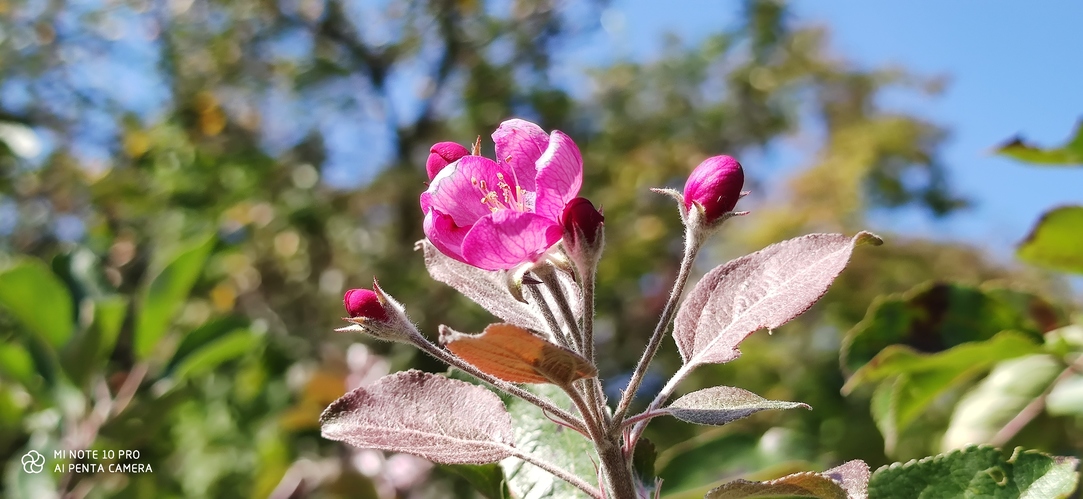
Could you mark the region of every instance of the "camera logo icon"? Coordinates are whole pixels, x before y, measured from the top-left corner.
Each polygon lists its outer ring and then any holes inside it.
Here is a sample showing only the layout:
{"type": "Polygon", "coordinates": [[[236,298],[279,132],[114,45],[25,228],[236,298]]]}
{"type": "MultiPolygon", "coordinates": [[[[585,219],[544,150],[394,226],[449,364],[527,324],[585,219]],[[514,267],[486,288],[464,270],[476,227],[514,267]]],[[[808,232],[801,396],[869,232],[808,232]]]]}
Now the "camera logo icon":
{"type": "Polygon", "coordinates": [[[43,471],[45,460],[45,456],[34,450],[30,450],[29,452],[22,456],[21,461],[23,468],[26,473],[39,473],[43,471]]]}

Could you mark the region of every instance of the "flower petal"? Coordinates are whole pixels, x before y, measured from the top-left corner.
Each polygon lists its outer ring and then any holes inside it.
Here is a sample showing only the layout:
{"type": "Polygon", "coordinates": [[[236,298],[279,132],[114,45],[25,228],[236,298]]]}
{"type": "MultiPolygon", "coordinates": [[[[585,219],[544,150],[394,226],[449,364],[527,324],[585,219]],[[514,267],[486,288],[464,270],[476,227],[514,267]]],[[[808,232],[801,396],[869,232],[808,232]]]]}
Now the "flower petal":
{"type": "Polygon", "coordinates": [[[520,119],[512,119],[503,122],[492,135],[496,147],[497,161],[502,164],[507,164],[514,174],[519,186],[528,191],[535,191],[536,163],[537,159],[542,156],[550,141],[549,135],[536,124],[520,119]]]}
{"type": "Polygon", "coordinates": [[[462,242],[471,227],[458,227],[449,215],[444,214],[437,209],[433,209],[425,214],[423,229],[429,241],[442,253],[460,262],[468,263],[462,255],[462,242]]]}
{"type": "Polygon", "coordinates": [[[484,195],[480,187],[483,182],[487,190],[501,193],[498,186],[500,181],[498,173],[510,178],[510,173],[492,160],[479,156],[466,156],[442,169],[432,180],[428,189],[421,197],[422,209],[427,212],[433,208],[451,216],[456,226],[468,227],[481,217],[488,215],[492,210],[481,201],[484,195]],[[478,185],[474,185],[473,180],[478,180],[478,185]]]}
{"type": "Polygon", "coordinates": [[[537,162],[538,171],[537,178],[537,194],[534,212],[552,221],[559,221],[565,205],[577,196],[582,185],[583,175],[583,161],[578,147],[570,137],[559,131],[553,131],[547,148],[537,162]]]}
{"type": "Polygon", "coordinates": [[[501,270],[513,268],[519,264],[535,260],[561,238],[563,229],[560,225],[535,214],[508,210],[501,210],[478,220],[462,242],[462,253],[467,263],[486,270],[501,270]]]}

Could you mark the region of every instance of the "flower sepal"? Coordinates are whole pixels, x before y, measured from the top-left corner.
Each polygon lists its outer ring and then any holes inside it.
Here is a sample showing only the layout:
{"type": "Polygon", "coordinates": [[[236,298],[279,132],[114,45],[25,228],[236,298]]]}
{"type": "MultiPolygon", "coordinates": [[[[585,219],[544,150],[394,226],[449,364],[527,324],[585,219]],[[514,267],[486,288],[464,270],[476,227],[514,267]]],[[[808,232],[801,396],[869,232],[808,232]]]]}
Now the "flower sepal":
{"type": "MultiPolygon", "coordinates": [[[[708,233],[712,232],[718,228],[727,220],[734,217],[748,215],[750,211],[730,211],[722,213],[712,219],[707,215],[707,211],[703,205],[695,201],[686,204],[684,195],[675,189],[663,188],[652,188],[650,191],[669,196],[676,200],[683,224],[689,229],[695,227],[699,230],[708,233]]],[[[740,198],[747,196],[752,191],[743,191],[738,194],[740,198]]]]}
{"type": "Polygon", "coordinates": [[[424,340],[412,322],[408,319],[403,306],[380,288],[376,279],[374,278],[372,291],[361,289],[351,289],[345,293],[344,302],[348,313],[352,316],[342,318],[352,325],[334,329],[338,332],[359,332],[382,340],[413,344],[424,340]]]}

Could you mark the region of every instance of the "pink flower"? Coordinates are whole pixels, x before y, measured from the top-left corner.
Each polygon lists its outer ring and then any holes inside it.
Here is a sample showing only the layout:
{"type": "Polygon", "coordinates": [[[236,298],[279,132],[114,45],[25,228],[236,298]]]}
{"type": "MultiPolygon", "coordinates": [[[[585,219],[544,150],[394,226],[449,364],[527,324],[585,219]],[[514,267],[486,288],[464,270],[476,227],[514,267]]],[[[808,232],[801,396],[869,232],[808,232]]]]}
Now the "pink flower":
{"type": "Polygon", "coordinates": [[[687,180],[683,195],[686,208],[691,209],[693,201],[703,207],[707,221],[714,221],[726,213],[732,211],[741,195],[741,191],[744,181],[744,175],[743,168],[737,160],[729,156],[721,155],[706,159],[694,169],[687,180]]]}
{"type": "Polygon", "coordinates": [[[564,230],[560,222],[565,206],[577,196],[582,183],[582,159],[577,146],[567,135],[559,131],[547,134],[537,125],[523,120],[514,119],[503,122],[493,134],[498,161],[479,156],[465,156],[439,171],[419,200],[425,214],[424,232],[435,247],[449,257],[486,270],[511,269],[523,263],[535,261],[560,239],[564,230]]]}

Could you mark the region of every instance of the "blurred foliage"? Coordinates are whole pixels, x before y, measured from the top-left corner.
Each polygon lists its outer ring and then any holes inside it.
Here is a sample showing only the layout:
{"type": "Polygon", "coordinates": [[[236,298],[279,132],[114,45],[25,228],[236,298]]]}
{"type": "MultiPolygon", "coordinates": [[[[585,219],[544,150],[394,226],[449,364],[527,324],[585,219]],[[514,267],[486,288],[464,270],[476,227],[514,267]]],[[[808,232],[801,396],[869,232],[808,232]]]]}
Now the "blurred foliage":
{"type": "MultiPolygon", "coordinates": [[[[1078,457],[1083,441],[1083,406],[1076,402],[1083,377],[1083,329],[1079,324],[1083,311],[1068,300],[1050,301],[1034,293],[988,284],[980,288],[941,282],[918,286],[900,296],[881,297],[845,338],[841,356],[842,369],[852,374],[843,389],[848,394],[872,383],[871,410],[884,439],[887,454],[902,459],[961,448],[977,441],[1003,447],[1013,443],[1078,457]]],[[[1083,274],[1083,248],[1079,244],[1079,234],[1083,233],[1083,206],[1062,206],[1045,213],[1015,252],[1021,260],[1038,266],[1083,274]]],[[[1078,162],[1072,151],[1079,141],[1078,137],[1064,147],[1043,150],[1014,139],[998,150],[1003,155],[1042,165],[1070,166],[1078,162]]],[[[1068,496],[1075,488],[1077,479],[1066,468],[1065,483],[1044,491],[1044,495],[1068,496]]],[[[917,467],[948,461],[977,451],[971,449],[922,460],[917,467]]],[[[907,467],[877,471],[870,489],[877,490],[876,481],[907,467]]],[[[893,478],[896,487],[901,480],[911,487],[925,487],[920,480],[893,478]]],[[[1018,450],[1009,462],[1028,456],[1018,450]]],[[[1026,487],[1020,487],[1012,497],[1026,493],[1026,487]]]]}
{"type": "MultiPolygon", "coordinates": [[[[569,90],[552,76],[568,50],[589,41],[606,6],[603,0],[566,4],[549,0],[232,1],[212,0],[58,2],[0,1],[0,415],[3,497],[49,497],[57,488],[79,497],[375,497],[473,494],[462,473],[409,457],[348,448],[319,438],[317,418],[323,407],[350,388],[407,366],[442,372],[443,366],[409,349],[336,334],[342,292],[378,276],[428,335],[441,323],[478,331],[492,318],[447,287],[431,282],[412,246],[422,236],[417,195],[424,189],[424,159],[431,144],[445,139],[469,143],[512,115],[569,132],[583,150],[586,166],[583,194],[605,208],[608,250],[599,274],[599,355],[603,377],[618,390],[648,337],[677,268],[682,227],[670,201],[647,188],[680,185],[693,166],[710,155],[762,156],[781,144],[800,148],[808,160],[797,168],[774,172],[746,160],[752,194],[742,202],[754,215],[733,221],[700,263],[713,263],[810,230],[856,232],[869,210],[919,207],[938,217],[966,206],[949,184],[937,151],[948,132],[932,123],[876,105],[886,89],[933,95],[942,84],[897,69],[859,68],[829,53],[827,29],[800,24],[780,1],[746,0],[737,19],[701,42],[668,37],[660,57],[647,61],[614,60],[583,75],[588,90],[569,90]],[[53,449],[137,449],[153,474],[52,473],[53,449]],[[49,473],[23,474],[18,459],[31,448],[48,456],[49,473]]],[[[753,336],[738,362],[701,369],[684,390],[730,383],[772,399],[807,402],[816,410],[761,415],[715,430],[660,419],[646,433],[660,453],[654,467],[670,492],[703,488],[739,474],[759,479],[860,458],[874,467],[890,461],[865,397],[844,397],[837,359],[842,333],[860,321],[877,296],[903,293],[932,279],[972,286],[1008,278],[1016,289],[1055,304],[1065,291],[1047,276],[993,264],[976,248],[891,237],[887,246],[859,254],[820,306],[776,334],[753,336]]],[[[1061,425],[1028,442],[1045,451],[1079,443],[1069,402],[1061,425]]],[[[668,343],[655,367],[656,380],[677,368],[676,349],[668,343]]],[[[903,433],[897,447],[927,455],[931,444],[903,433]]],[[[1063,355],[1072,350],[1041,327],[1045,348],[1063,355]]]]}

